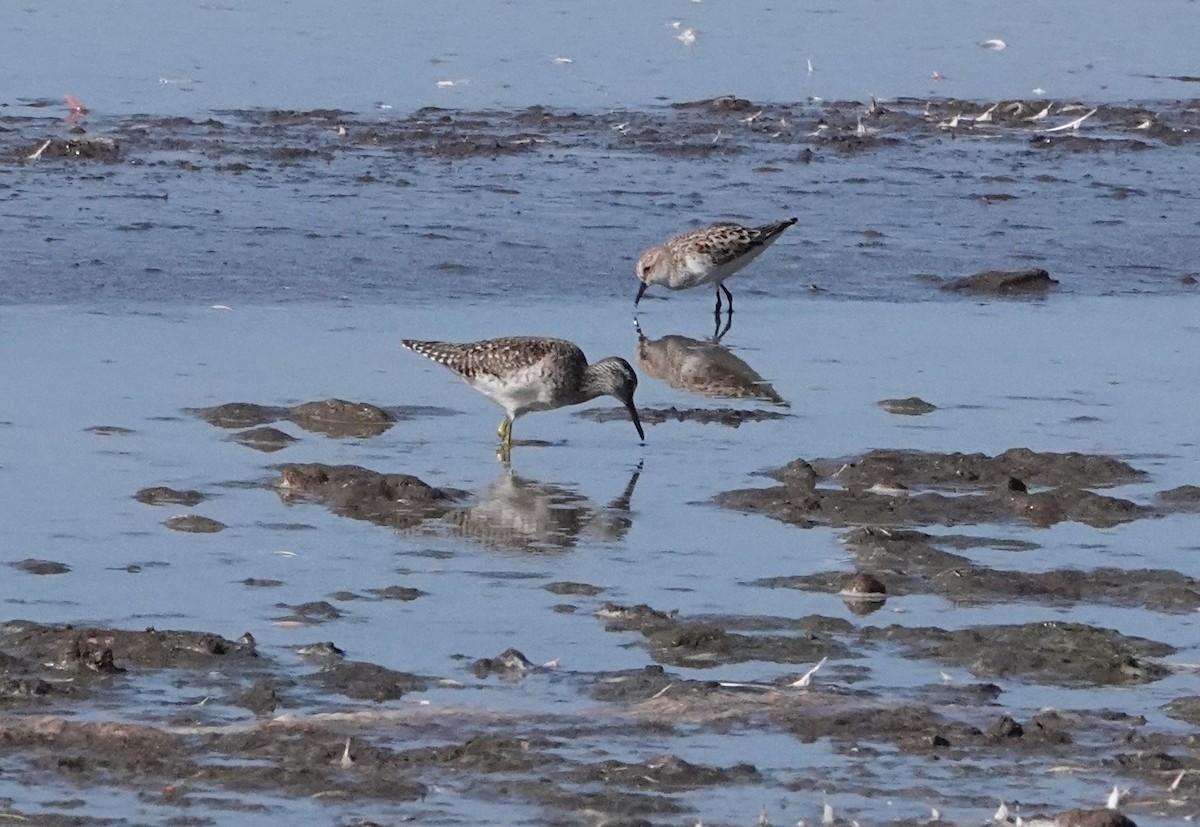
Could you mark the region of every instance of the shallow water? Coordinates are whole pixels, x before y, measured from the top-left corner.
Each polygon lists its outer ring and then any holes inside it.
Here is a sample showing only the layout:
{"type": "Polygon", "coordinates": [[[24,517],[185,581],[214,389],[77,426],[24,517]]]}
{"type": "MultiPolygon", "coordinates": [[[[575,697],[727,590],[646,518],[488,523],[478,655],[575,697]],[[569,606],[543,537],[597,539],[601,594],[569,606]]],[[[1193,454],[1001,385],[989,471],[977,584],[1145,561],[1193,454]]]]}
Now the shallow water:
{"type": "Polygon", "coordinates": [[[48,5],[19,9],[0,33],[0,51],[8,56],[0,81],[14,95],[36,100],[71,93],[95,109],[113,113],[187,114],[226,107],[338,107],[362,113],[381,104],[404,112],[428,104],[455,108],[518,107],[537,103],[588,109],[634,107],[731,93],[772,101],[933,95],[996,99],[1043,95],[1117,101],[1193,96],[1195,85],[1171,78],[1196,75],[1190,57],[1197,10],[1189,0],[1158,0],[1137,4],[989,0],[975,4],[897,4],[868,0],[819,5],[766,2],[563,2],[540,4],[456,0],[431,5],[370,0],[337,11],[312,0],[294,0],[283,6],[186,0],[166,9],[150,0],[107,0],[82,6],[48,5]],[[999,38],[1008,46],[999,52],[982,47],[980,42],[999,38]],[[691,48],[676,39],[687,28],[697,35],[691,48]]]}
{"type": "MultiPolygon", "coordinates": [[[[516,438],[550,443],[516,447],[511,469],[531,484],[574,492],[595,512],[619,496],[640,463],[627,533],[571,536],[560,550],[533,553],[476,542],[446,527],[404,534],[335,516],[316,504],[285,505],[267,485],[279,462],[356,463],[474,492],[476,500],[507,473],[493,455],[498,411],[444,370],[398,348],[400,336],[439,334],[450,340],[520,331],[570,335],[592,356],[631,355],[636,343],[627,301],[531,304],[502,299],[448,303],[240,306],[232,310],[157,306],[91,311],[77,307],[9,307],[0,312],[1,383],[8,389],[0,429],[0,495],[19,518],[6,527],[8,557],[54,559],[73,568],[63,576],[6,575],[5,615],[41,621],[206,629],[232,638],[251,630],[263,650],[289,660],[286,647],[331,638],[353,658],[472,683],[456,656],[478,659],[515,645],[537,663],[556,659],[561,673],[642,667],[637,635],[606,632],[587,607],[608,600],[701,614],[845,617],[853,623],[957,627],[997,621],[997,606],[958,607],[932,597],[893,597],[879,615],[856,619],[835,597],[749,585],[760,578],[852,567],[834,529],[797,529],[715,508],[705,501],[720,490],[758,484],[756,472],[794,457],[841,456],[877,447],[996,452],[1012,446],[1154,458],[1149,489],[1194,483],[1199,454],[1192,414],[1200,400],[1186,358],[1200,339],[1195,298],[1075,298],[1049,302],[896,304],[748,297],[725,341],[793,404],[788,417],[737,428],[672,422],[650,427],[642,446],[627,421],[597,422],[561,410],[520,420],[516,438]],[[335,440],[287,426],[302,441],[274,455],[251,451],[183,409],[237,400],[283,405],[331,396],[391,405],[448,406],[453,414],[418,416],[368,440],[335,440]],[[213,497],[192,510],[228,524],[217,536],[173,533],[161,521],[183,508],[138,504],[132,493],[151,484],[200,489],[213,497]],[[345,617],[319,626],[279,626],[280,607],[396,583],[430,593],[414,602],[333,600],[345,617]],[[605,588],[600,598],[567,598],[585,610],[563,615],[552,608],[565,600],[543,589],[552,581],[588,582],[605,588]],[[917,394],[944,408],[917,420],[886,414],[876,400],[917,394]],[[246,578],[278,578],[278,588],[246,588],[246,578]],[[86,428],[121,425],[132,433],[102,436],[86,428]]],[[[1027,570],[1076,566],[1170,567],[1196,577],[1192,517],[1180,516],[1114,528],[990,526],[949,531],[1033,540],[1037,552],[967,551],[989,565],[1027,570]]],[[[1009,708],[1110,706],[1153,716],[1160,703],[1195,690],[1193,675],[1184,674],[1135,690],[1066,690],[1005,681],[1009,708]]],[[[1075,620],[1162,640],[1164,616],[1142,609],[1004,604],[1002,621],[1075,620]]],[[[864,653],[865,688],[903,694],[940,681],[938,664],[909,660],[885,647],[864,653]]],[[[475,708],[575,709],[580,702],[570,684],[534,679],[470,694],[475,708]]],[[[685,293],[641,312],[642,327],[704,335],[708,300],[685,293]]],[[[795,670],[787,664],[750,663],[682,674],[761,683],[795,670]]],[[[637,394],[643,407],[718,405],[645,378],[637,394]]],[[[1170,641],[1182,650],[1172,661],[1193,664],[1200,653],[1200,629],[1191,617],[1170,616],[1170,641]]],[[[1047,779],[1023,779],[1011,795],[1032,801],[1025,784],[1041,784],[1043,801],[1078,795],[1047,779]]],[[[804,756],[793,749],[762,758],[759,745],[744,759],[783,771],[804,756]]],[[[733,804],[696,798],[698,811],[735,820],[746,799],[733,804]]],[[[459,692],[434,690],[426,697],[463,702],[459,692]]]]}

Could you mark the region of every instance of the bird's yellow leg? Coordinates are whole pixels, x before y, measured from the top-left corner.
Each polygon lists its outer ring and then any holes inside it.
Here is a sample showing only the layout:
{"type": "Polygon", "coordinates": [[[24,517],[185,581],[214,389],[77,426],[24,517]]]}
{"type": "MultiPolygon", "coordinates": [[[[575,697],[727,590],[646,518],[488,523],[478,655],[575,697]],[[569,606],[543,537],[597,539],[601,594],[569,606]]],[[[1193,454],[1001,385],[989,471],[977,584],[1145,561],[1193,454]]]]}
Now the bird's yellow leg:
{"type": "Polygon", "coordinates": [[[498,452],[498,457],[502,462],[507,463],[510,461],[510,451],[512,443],[511,437],[512,425],[512,420],[507,417],[500,424],[498,428],[498,435],[500,439],[500,446],[498,452]]]}

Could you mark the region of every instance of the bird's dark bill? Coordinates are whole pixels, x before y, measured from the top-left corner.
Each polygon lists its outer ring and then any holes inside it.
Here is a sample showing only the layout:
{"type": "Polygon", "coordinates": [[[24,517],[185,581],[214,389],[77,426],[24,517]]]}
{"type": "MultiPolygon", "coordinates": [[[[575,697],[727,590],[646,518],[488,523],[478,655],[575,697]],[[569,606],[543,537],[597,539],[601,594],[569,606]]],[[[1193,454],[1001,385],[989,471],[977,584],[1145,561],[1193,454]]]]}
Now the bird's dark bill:
{"type": "Polygon", "coordinates": [[[627,405],[632,421],[638,433],[640,439],[644,441],[645,438],[643,429],[635,405],[631,402],[627,404],[627,405]]]}
{"type": "Polygon", "coordinates": [[[635,298],[635,306],[639,303],[641,299],[648,287],[648,285],[643,282],[640,286],[635,298]]]}

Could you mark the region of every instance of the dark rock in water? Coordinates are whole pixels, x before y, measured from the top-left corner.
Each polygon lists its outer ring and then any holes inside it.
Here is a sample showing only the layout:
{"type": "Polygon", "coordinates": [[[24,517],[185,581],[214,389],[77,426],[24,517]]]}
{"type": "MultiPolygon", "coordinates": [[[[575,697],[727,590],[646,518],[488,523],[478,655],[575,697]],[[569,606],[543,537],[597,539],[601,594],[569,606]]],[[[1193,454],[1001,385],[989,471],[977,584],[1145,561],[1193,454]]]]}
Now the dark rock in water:
{"type": "MultiPolygon", "coordinates": [[[[945,548],[987,547],[1015,551],[1032,551],[1038,546],[1013,546],[1010,540],[928,534],[915,530],[860,527],[846,533],[841,540],[859,569],[887,572],[887,592],[894,595],[939,594],[956,605],[1040,601],[1058,605],[1083,602],[1136,607],[1158,612],[1191,613],[1200,608],[1200,580],[1172,570],[1105,567],[1090,569],[1071,568],[1032,572],[989,567],[945,548]]],[[[843,571],[768,577],[747,584],[767,588],[789,588],[812,593],[838,593],[852,610],[870,602],[871,594],[855,597],[843,571]]]]}
{"type": "Polygon", "coordinates": [[[785,634],[774,635],[758,633],[748,634],[734,629],[738,621],[721,618],[682,619],[644,605],[628,607],[607,603],[596,613],[605,623],[606,631],[636,631],[641,633],[653,658],[660,663],[689,668],[706,668],[750,661],[810,664],[824,657],[847,657],[850,650],[832,637],[834,633],[845,633],[850,627],[845,620],[811,617],[788,622],[785,634]]]}
{"type": "Polygon", "coordinates": [[[302,404],[291,409],[288,413],[288,418],[301,428],[333,437],[353,437],[364,438],[381,434],[391,427],[393,419],[386,411],[368,403],[358,403],[337,399],[329,399],[302,404]]]}
{"type": "MultiPolygon", "coordinates": [[[[734,428],[740,427],[742,423],[776,420],[788,417],[790,414],[776,410],[734,409],[726,407],[710,409],[702,408],[678,408],[674,406],[667,408],[638,408],[641,423],[656,425],[669,421],[694,422],[705,424],[718,424],[734,428]]],[[[628,420],[629,412],[620,406],[610,408],[588,408],[573,415],[600,422],[628,420]]]]}
{"type": "Polygon", "coordinates": [[[843,586],[841,594],[845,596],[854,596],[867,599],[883,600],[887,593],[886,585],[872,574],[860,572],[852,576],[843,586]]]}
{"type": "Polygon", "coordinates": [[[1173,718],[1184,721],[1194,726],[1200,726],[1200,696],[1186,696],[1176,698],[1161,707],[1165,714],[1173,718]]]}
{"type": "Polygon", "coordinates": [[[296,623],[315,623],[338,619],[342,617],[342,612],[327,601],[311,601],[295,605],[277,604],[279,608],[291,609],[294,613],[291,617],[283,619],[296,623]]]}
{"type": "Polygon", "coordinates": [[[1103,528],[1154,514],[1154,509],[1115,497],[1107,497],[1085,489],[1136,481],[1145,477],[1145,473],[1113,457],[1072,453],[1039,453],[1020,447],[991,458],[982,454],[943,454],[901,450],[877,450],[858,457],[815,460],[810,464],[800,459],[769,474],[784,483],[779,488],[727,490],[714,499],[725,508],[769,515],[784,522],[807,527],[819,523],[833,525],[914,525],[1001,522],[1016,516],[1040,527],[1069,519],[1103,528]],[[1031,494],[1009,484],[1012,479],[1055,489],[1031,494]],[[837,484],[842,488],[815,485],[816,481],[837,484]],[[817,475],[814,481],[806,472],[807,468],[817,475]],[[911,495],[909,490],[921,490],[920,495],[911,495]]]}
{"type": "Polygon", "coordinates": [[[712,113],[725,112],[745,112],[755,108],[755,104],[748,100],[731,95],[724,95],[708,99],[674,103],[670,104],[670,108],[678,110],[697,109],[712,113]]]}
{"type": "Polygon", "coordinates": [[[1007,715],[1002,715],[987,731],[986,735],[995,740],[1015,739],[1023,737],[1024,733],[1024,729],[1022,725],[1007,715]]]}
{"type": "Polygon", "coordinates": [[[121,436],[135,434],[134,430],[126,427],[109,425],[101,425],[97,426],[91,426],[84,429],[87,432],[103,436],[121,436]]]}
{"type": "Polygon", "coordinates": [[[864,617],[872,614],[882,608],[887,599],[887,589],[883,582],[870,573],[858,572],[844,583],[839,594],[848,610],[857,616],[864,617]]]}
{"type": "Polygon", "coordinates": [[[275,487],[283,499],[312,498],[342,515],[396,528],[412,528],[425,520],[443,516],[453,509],[464,493],[431,487],[415,476],[403,474],[383,474],[358,466],[349,465],[333,466],[314,464],[290,464],[282,466],[275,487]]]}
{"type": "Polygon", "coordinates": [[[190,507],[198,504],[206,499],[202,493],[194,490],[178,490],[163,486],[142,488],[135,494],[135,498],[140,502],[151,505],[168,504],[184,505],[190,507]]]}
{"type": "Polygon", "coordinates": [[[1185,485],[1155,493],[1154,500],[1159,506],[1170,511],[1200,511],[1200,486],[1190,485],[1185,485]]]}
{"type": "MultiPolygon", "coordinates": [[[[0,683],[0,701],[6,708],[13,702],[27,702],[49,697],[57,694],[61,695],[68,694],[63,688],[40,678],[32,677],[16,677],[6,676],[0,683]]],[[[8,669],[6,664],[6,674],[8,669]]]]}
{"type": "Polygon", "coordinates": [[[286,418],[288,414],[288,409],[275,406],[266,406],[253,403],[235,402],[209,407],[187,409],[187,412],[199,417],[218,428],[239,429],[268,424],[286,418]]]}
{"type": "Polygon", "coordinates": [[[848,460],[830,459],[812,461],[820,476],[832,478],[844,485],[870,487],[882,476],[890,477],[912,487],[944,488],[962,490],[1006,484],[1013,478],[1037,486],[1099,487],[1139,481],[1145,477],[1146,473],[1114,457],[1077,453],[1035,452],[1026,448],[1014,448],[992,457],[983,454],[939,453],[902,450],[878,449],[848,460]]]}
{"type": "Polygon", "coordinates": [[[348,697],[380,702],[399,699],[406,693],[424,691],[428,688],[426,680],[414,674],[392,670],[372,663],[353,661],[332,662],[310,678],[325,690],[339,693],[348,697]]]}
{"type": "Polygon", "coordinates": [[[327,663],[344,659],[346,653],[330,641],[325,641],[312,644],[308,644],[297,647],[297,652],[302,658],[323,663],[327,663]]]}
{"type": "Polygon", "coordinates": [[[812,465],[803,459],[797,459],[770,473],[771,476],[788,486],[800,490],[807,490],[814,489],[819,477],[812,465]]]}
{"type": "Polygon", "coordinates": [[[281,450],[300,440],[276,428],[263,426],[239,432],[232,438],[237,442],[253,449],[267,453],[281,450]]]}
{"type": "Polygon", "coordinates": [[[494,674],[506,678],[513,679],[521,677],[527,672],[536,667],[519,650],[510,647],[497,657],[477,659],[471,667],[474,674],[482,679],[494,674]]]}
{"type": "MultiPolygon", "coordinates": [[[[739,763],[729,767],[717,767],[693,764],[671,754],[663,754],[652,757],[641,763],[629,763],[613,759],[575,773],[578,783],[611,784],[615,778],[635,778],[648,789],[667,792],[680,792],[729,785],[758,784],[763,780],[756,768],[749,763],[739,763]]],[[[652,823],[641,819],[606,819],[603,823],[607,826],[646,824],[652,823]]]]}
{"type": "Polygon", "coordinates": [[[48,139],[36,145],[23,147],[19,152],[19,157],[29,161],[50,160],[96,160],[108,163],[115,163],[121,159],[121,146],[111,137],[83,135],[68,139],[48,139]]]}
{"type": "Polygon", "coordinates": [[[210,633],[183,631],[159,631],[152,628],[138,631],[84,627],[43,625],[26,621],[11,621],[0,626],[0,648],[7,652],[16,653],[30,662],[63,664],[68,667],[83,666],[87,672],[93,672],[101,665],[114,663],[141,668],[159,668],[190,667],[213,668],[226,661],[257,659],[256,651],[210,633]]]}
{"type": "Polygon", "coordinates": [[[296,439],[274,428],[256,428],[284,419],[289,419],[303,429],[333,437],[356,437],[363,438],[383,433],[393,424],[394,417],[382,409],[368,403],[359,403],[336,399],[328,399],[306,403],[290,408],[238,402],[209,407],[186,409],[191,413],[218,427],[233,429],[252,428],[256,429],[234,437],[241,443],[260,450],[278,450],[296,439]]]}
{"type": "Polygon", "coordinates": [[[939,289],[949,292],[962,292],[1005,296],[1016,295],[1043,294],[1058,284],[1044,269],[1031,269],[1020,271],[986,271],[952,281],[942,285],[939,289]]]}
{"type": "Polygon", "coordinates": [[[198,515],[179,515],[167,519],[163,524],[167,527],[176,531],[195,533],[215,533],[227,528],[225,524],[210,518],[198,515]]]}
{"type": "Polygon", "coordinates": [[[1151,683],[1167,676],[1171,671],[1157,660],[1174,653],[1176,647],[1148,639],[1123,635],[1116,631],[1077,623],[1041,622],[1016,625],[995,625],[948,631],[940,629],[892,626],[864,629],[864,640],[872,642],[886,641],[906,648],[911,656],[937,660],[967,669],[981,679],[1014,678],[1053,686],[1076,687],[1127,686],[1151,683]]]}
{"type": "Polygon", "coordinates": [[[676,622],[676,612],[665,612],[644,604],[629,606],[607,602],[597,612],[597,616],[603,620],[607,631],[639,631],[646,633],[658,628],[663,628],[676,622]]]}
{"type": "Polygon", "coordinates": [[[1118,811],[1109,809],[1072,809],[1059,814],[1053,818],[1053,823],[1058,827],[1136,827],[1136,823],[1126,816],[1118,811]]]}
{"type": "Polygon", "coordinates": [[[875,403],[891,414],[917,416],[933,412],[938,408],[934,405],[914,396],[902,399],[886,399],[875,403]]]}
{"type": "Polygon", "coordinates": [[[367,590],[380,599],[407,601],[413,601],[428,593],[416,588],[395,585],[377,589],[367,590]]]}
{"type": "Polygon", "coordinates": [[[275,588],[283,585],[283,581],[271,578],[246,578],[241,583],[248,588],[275,588]]]}
{"type": "Polygon", "coordinates": [[[9,563],[11,567],[36,575],[45,575],[64,574],[71,571],[69,566],[60,562],[28,558],[23,560],[9,563]]]}
{"type": "Polygon", "coordinates": [[[278,707],[283,699],[276,681],[269,678],[265,678],[256,682],[247,690],[235,696],[234,702],[239,705],[260,716],[268,715],[278,707]]]}
{"type": "Polygon", "coordinates": [[[544,588],[554,594],[561,595],[595,596],[601,594],[604,590],[604,588],[584,583],[561,581],[555,581],[544,586],[544,588]]]}

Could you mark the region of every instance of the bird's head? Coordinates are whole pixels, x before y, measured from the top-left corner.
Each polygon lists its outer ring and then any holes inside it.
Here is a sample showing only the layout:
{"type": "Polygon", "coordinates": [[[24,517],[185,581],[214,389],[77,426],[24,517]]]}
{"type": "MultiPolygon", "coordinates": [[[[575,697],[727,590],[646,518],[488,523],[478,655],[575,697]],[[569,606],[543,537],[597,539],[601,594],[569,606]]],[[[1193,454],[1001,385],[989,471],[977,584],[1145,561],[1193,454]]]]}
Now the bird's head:
{"type": "Polygon", "coordinates": [[[633,396],[638,383],[637,375],[627,361],[619,357],[609,357],[590,366],[588,370],[590,388],[597,396],[602,394],[612,396],[624,404],[639,435],[640,439],[644,440],[644,431],[639,418],[633,396]]]}

